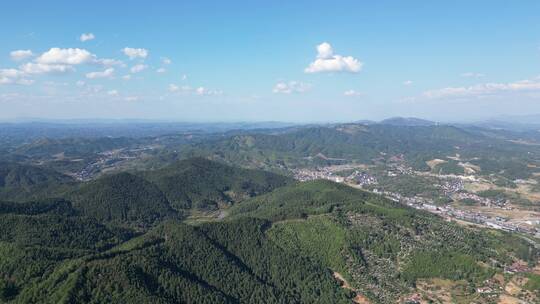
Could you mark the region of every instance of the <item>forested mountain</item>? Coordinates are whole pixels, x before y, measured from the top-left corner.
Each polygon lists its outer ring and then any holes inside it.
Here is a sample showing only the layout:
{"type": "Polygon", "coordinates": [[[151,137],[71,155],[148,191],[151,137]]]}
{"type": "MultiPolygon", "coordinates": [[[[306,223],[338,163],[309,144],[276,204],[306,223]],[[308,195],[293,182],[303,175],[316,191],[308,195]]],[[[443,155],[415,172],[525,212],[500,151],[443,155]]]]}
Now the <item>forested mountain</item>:
{"type": "Polygon", "coordinates": [[[60,192],[63,187],[74,182],[72,178],[50,169],[27,165],[24,165],[12,162],[0,162],[0,199],[11,200],[27,200],[33,198],[47,196],[54,196],[60,192]]]}
{"type": "Polygon", "coordinates": [[[39,139],[23,145],[17,148],[13,153],[34,157],[43,157],[60,154],[67,156],[78,156],[105,151],[128,146],[137,142],[136,140],[124,137],[113,138],[109,137],[103,137],[99,138],[75,138],[53,139],[47,138],[39,139]]]}
{"type": "Polygon", "coordinates": [[[175,146],[176,135],[147,140],[170,148],[141,154],[132,146],[119,156],[101,150],[131,145],[131,141],[93,139],[76,148],[81,139],[46,142],[44,151],[27,146],[8,158],[22,162],[0,162],[0,301],[15,303],[352,303],[402,303],[419,292],[425,301],[438,302],[429,292],[443,289],[451,303],[489,303],[490,296],[477,291],[487,284],[501,291],[512,280],[527,278],[521,286],[519,298],[531,302],[537,301],[540,277],[530,270],[526,275],[507,272],[515,266],[535,268],[540,258],[533,236],[465,226],[424,211],[413,209],[375,194],[325,180],[300,182],[286,176],[247,167],[267,168],[292,174],[291,168],[312,168],[320,164],[362,164],[381,171],[380,183],[374,186],[395,191],[384,178],[398,166],[419,170],[418,176],[409,172],[395,177],[396,190],[400,181],[415,188],[418,180],[436,181],[430,174],[463,174],[466,166],[478,168],[478,177],[505,176],[510,180],[533,175],[539,152],[537,147],[498,131],[447,126],[397,126],[386,124],[340,124],[336,125],[299,127],[268,132],[245,131],[211,135],[204,140],[186,143],[182,134],[182,145],[175,146]],[[57,156],[63,163],[77,163],[81,155],[94,162],[88,167],[82,161],[81,173],[121,157],[128,160],[139,157],[131,166],[109,168],[96,176],[79,174],[77,180],[51,169],[46,159],[65,144],[69,157],[57,156]],[[445,157],[431,165],[425,161],[445,157]]]}
{"type": "Polygon", "coordinates": [[[283,176],[259,170],[252,170],[235,167],[202,158],[192,158],[185,160],[179,161],[162,169],[144,172],[143,176],[161,189],[174,207],[180,209],[192,208],[207,209],[216,209],[253,196],[267,192],[293,181],[283,176]]]}
{"type": "Polygon", "coordinates": [[[489,233],[485,231],[467,229],[453,223],[449,223],[429,213],[408,208],[378,196],[328,181],[315,181],[282,188],[275,191],[243,202],[233,207],[231,211],[232,218],[255,217],[269,220],[274,223],[267,233],[278,244],[285,250],[306,255],[349,279],[355,289],[372,299],[377,299],[383,303],[394,303],[399,296],[408,293],[419,279],[440,278],[459,281],[464,280],[478,286],[498,272],[515,257],[535,264],[539,256],[539,251],[523,240],[517,239],[506,233],[489,233]]]}
{"type": "Polygon", "coordinates": [[[157,221],[172,217],[178,216],[177,212],[171,207],[165,195],[153,184],[138,176],[128,173],[118,173],[120,174],[109,175],[83,184],[67,196],[73,201],[75,207],[84,214],[90,217],[95,218],[103,222],[111,222],[119,224],[127,224],[136,225],[144,227],[151,225],[157,221]]]}
{"type": "Polygon", "coordinates": [[[235,164],[241,164],[245,166],[279,171],[281,167],[290,167],[337,164],[355,162],[370,164],[386,161],[393,156],[402,156],[413,169],[423,171],[432,169],[425,162],[432,159],[458,155],[465,161],[482,168],[481,174],[502,174],[505,178],[514,179],[527,177],[536,172],[534,168],[526,165],[540,158],[540,146],[519,141],[521,134],[511,134],[501,131],[487,130],[473,127],[465,128],[448,125],[397,126],[390,124],[339,124],[330,126],[316,126],[292,129],[285,132],[273,134],[250,133],[233,135],[224,139],[210,140],[184,147],[181,153],[185,156],[202,155],[235,164]]]}
{"type": "MultiPolygon", "coordinates": [[[[399,298],[414,291],[417,282],[432,278],[441,278],[478,286],[518,258],[533,263],[538,259],[538,251],[525,241],[507,234],[467,228],[446,222],[434,215],[402,206],[379,196],[327,181],[315,181],[286,186],[238,203],[231,208],[230,216],[221,221],[189,226],[176,219],[163,222],[144,234],[135,237],[125,230],[102,224],[90,218],[79,216],[66,201],[46,201],[43,208],[36,208],[36,202],[22,205],[0,204],[2,216],[0,251],[3,257],[0,265],[2,298],[14,303],[179,303],[351,303],[353,299],[369,299],[373,303],[394,303],[399,298]],[[348,282],[349,288],[342,288],[335,273],[348,282]]],[[[132,183],[147,190],[145,182],[134,176],[126,174],[107,178],[126,180],[130,183],[111,182],[111,187],[127,187],[132,183]]],[[[478,299],[478,294],[466,292],[461,299],[478,299]]]]}

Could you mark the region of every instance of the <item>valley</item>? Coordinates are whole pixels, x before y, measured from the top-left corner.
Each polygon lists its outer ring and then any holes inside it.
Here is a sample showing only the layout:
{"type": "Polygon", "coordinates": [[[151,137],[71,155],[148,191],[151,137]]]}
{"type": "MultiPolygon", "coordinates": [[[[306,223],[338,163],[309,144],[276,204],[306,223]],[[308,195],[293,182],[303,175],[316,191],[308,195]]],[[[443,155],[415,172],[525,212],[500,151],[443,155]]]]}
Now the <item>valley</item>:
{"type": "MultiPolygon", "coordinates": [[[[8,145],[0,163],[0,215],[2,219],[0,245],[0,289],[3,301],[18,303],[140,302],[145,303],[484,303],[539,303],[540,257],[538,182],[539,147],[527,144],[530,153],[522,154],[524,145],[489,135],[494,131],[462,129],[454,126],[429,126],[413,127],[347,124],[332,126],[297,126],[280,129],[244,130],[132,138],[45,139],[8,145]]],[[[504,135],[519,138],[519,134],[504,135]]]]}

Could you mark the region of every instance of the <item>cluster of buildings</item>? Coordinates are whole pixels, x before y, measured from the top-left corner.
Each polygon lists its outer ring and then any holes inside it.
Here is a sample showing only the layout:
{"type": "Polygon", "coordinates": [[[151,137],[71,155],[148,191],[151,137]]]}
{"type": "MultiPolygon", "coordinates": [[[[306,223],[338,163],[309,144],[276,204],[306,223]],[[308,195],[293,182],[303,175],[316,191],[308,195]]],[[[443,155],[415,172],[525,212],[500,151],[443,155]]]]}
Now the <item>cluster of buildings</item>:
{"type": "Polygon", "coordinates": [[[334,174],[333,170],[326,167],[310,169],[295,169],[293,172],[295,179],[301,181],[307,181],[319,179],[325,179],[340,183],[344,182],[345,178],[341,176],[334,174]]]}
{"type": "Polygon", "coordinates": [[[540,230],[531,225],[527,225],[520,223],[511,222],[506,218],[497,216],[493,217],[477,212],[457,209],[449,205],[440,206],[435,204],[432,200],[418,196],[410,197],[404,196],[398,193],[378,190],[374,188],[373,192],[384,196],[392,200],[406,205],[413,208],[426,211],[437,214],[448,219],[457,219],[477,224],[483,225],[487,227],[500,230],[527,233],[527,234],[536,235],[540,234],[540,230]]]}
{"type": "Polygon", "coordinates": [[[358,185],[363,187],[364,186],[376,184],[378,183],[377,178],[367,173],[358,171],[359,170],[355,170],[353,173],[346,178],[347,180],[352,182],[358,185]]]}
{"type": "Polygon", "coordinates": [[[318,179],[325,179],[340,183],[346,182],[356,184],[362,186],[369,185],[377,183],[377,179],[373,176],[368,174],[364,171],[358,170],[358,166],[350,165],[335,165],[333,166],[323,167],[319,167],[312,169],[302,168],[293,170],[293,174],[295,179],[301,181],[306,181],[318,179]],[[346,171],[353,171],[347,176],[343,176],[338,174],[338,172],[343,172],[346,171]]]}
{"type": "Polygon", "coordinates": [[[445,195],[449,196],[453,194],[461,191],[464,189],[464,185],[463,180],[459,179],[451,179],[447,181],[446,181],[441,185],[441,189],[445,195]]]}
{"type": "Polygon", "coordinates": [[[476,202],[483,206],[501,208],[509,210],[511,209],[510,207],[506,207],[507,203],[506,199],[502,198],[493,199],[479,196],[475,194],[471,193],[463,192],[458,192],[453,195],[453,198],[457,200],[471,200],[476,202]]]}
{"type": "MultiPolygon", "coordinates": [[[[493,217],[489,215],[473,211],[457,209],[449,205],[443,205],[437,204],[431,199],[419,196],[408,197],[396,192],[385,191],[376,188],[371,191],[382,195],[394,201],[419,209],[434,213],[448,219],[456,219],[478,224],[495,229],[527,233],[533,235],[540,235],[539,222],[537,225],[510,221],[506,218],[497,216],[493,217]]],[[[344,182],[356,185],[361,187],[378,184],[377,178],[364,171],[354,167],[343,165],[337,166],[323,167],[312,169],[297,169],[293,171],[295,179],[302,181],[306,181],[318,179],[325,179],[340,183],[344,182]],[[336,173],[341,172],[345,170],[354,170],[347,176],[341,176],[336,173]]],[[[447,196],[455,200],[471,200],[483,206],[512,210],[507,205],[506,199],[502,198],[492,198],[482,197],[473,193],[464,192],[464,181],[460,178],[448,178],[445,182],[441,184],[441,191],[447,196]]],[[[394,175],[413,174],[412,169],[400,162],[400,158],[396,157],[390,165],[390,170],[386,171],[388,175],[394,175]]]]}
{"type": "Polygon", "coordinates": [[[119,149],[107,151],[102,152],[98,153],[98,157],[91,163],[87,164],[84,168],[77,172],[73,174],[74,178],[81,181],[85,181],[94,178],[98,174],[104,170],[102,169],[114,167],[118,163],[125,160],[134,159],[138,157],[140,153],[148,150],[152,150],[154,147],[142,147],[144,148],[130,149],[119,149]]]}

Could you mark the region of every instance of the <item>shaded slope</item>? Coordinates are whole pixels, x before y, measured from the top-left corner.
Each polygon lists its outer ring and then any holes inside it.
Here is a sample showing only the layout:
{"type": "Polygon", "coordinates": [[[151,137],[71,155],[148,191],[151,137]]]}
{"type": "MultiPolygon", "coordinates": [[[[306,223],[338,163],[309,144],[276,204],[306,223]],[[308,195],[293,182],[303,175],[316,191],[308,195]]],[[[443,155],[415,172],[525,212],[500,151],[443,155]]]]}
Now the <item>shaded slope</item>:
{"type": "Polygon", "coordinates": [[[136,175],[125,173],[121,173],[103,177],[83,184],[76,190],[69,195],[76,208],[86,215],[98,219],[99,221],[133,225],[145,227],[163,219],[177,216],[177,212],[172,209],[164,194],[153,184],[136,175]]]}
{"type": "Polygon", "coordinates": [[[34,286],[23,290],[17,298],[18,302],[32,302],[38,300],[45,303],[127,303],[131,302],[144,303],[350,303],[350,296],[334,280],[329,271],[314,263],[296,255],[284,252],[265,237],[264,230],[268,223],[255,220],[242,220],[233,223],[209,224],[202,227],[193,227],[171,222],[161,226],[144,236],[133,240],[107,253],[76,260],[59,265],[53,272],[34,286]]]}
{"type": "Polygon", "coordinates": [[[39,167],[14,163],[0,162],[0,199],[9,200],[28,200],[51,196],[55,196],[62,192],[66,187],[74,182],[72,178],[68,176],[50,169],[39,167]]]}
{"type": "Polygon", "coordinates": [[[173,206],[181,209],[194,207],[204,209],[215,209],[220,206],[232,204],[246,198],[270,191],[291,182],[291,179],[275,174],[258,170],[251,170],[234,167],[202,158],[191,158],[176,163],[159,170],[144,172],[143,176],[158,186],[167,197],[173,206]]]}

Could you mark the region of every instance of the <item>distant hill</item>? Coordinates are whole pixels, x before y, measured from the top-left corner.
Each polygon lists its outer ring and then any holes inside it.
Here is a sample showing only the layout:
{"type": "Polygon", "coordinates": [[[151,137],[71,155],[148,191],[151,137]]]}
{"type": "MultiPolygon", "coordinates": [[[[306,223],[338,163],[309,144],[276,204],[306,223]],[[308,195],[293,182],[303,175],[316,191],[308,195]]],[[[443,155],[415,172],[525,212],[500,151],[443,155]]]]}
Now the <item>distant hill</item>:
{"type": "Polygon", "coordinates": [[[341,124],[325,127],[318,126],[296,129],[290,132],[277,134],[260,134],[256,133],[232,136],[227,138],[197,144],[184,148],[182,153],[188,155],[203,155],[236,164],[241,164],[252,167],[268,169],[275,169],[281,163],[291,166],[307,164],[314,160],[321,165],[335,164],[341,161],[357,161],[369,163],[385,154],[389,156],[403,154],[413,167],[422,170],[430,170],[424,162],[441,154],[445,156],[454,155],[471,146],[485,143],[487,136],[451,126],[397,126],[381,124],[370,125],[354,124],[341,124]]]}
{"type": "Polygon", "coordinates": [[[43,197],[49,197],[56,196],[61,193],[64,187],[75,182],[72,178],[68,176],[47,168],[40,167],[9,162],[0,162],[0,199],[7,200],[28,200],[43,197]]]}
{"type": "Polygon", "coordinates": [[[123,137],[118,138],[104,137],[99,138],[71,138],[57,139],[45,138],[39,139],[27,144],[18,147],[13,153],[33,157],[48,157],[61,154],[68,156],[78,156],[121,148],[122,148],[138,142],[134,139],[123,137]]]}
{"type": "Polygon", "coordinates": [[[392,117],[394,118],[389,118],[381,121],[378,123],[383,124],[397,126],[433,126],[437,125],[437,123],[432,121],[411,117],[392,117]]]}
{"type": "Polygon", "coordinates": [[[104,222],[143,227],[151,225],[157,221],[178,216],[177,212],[171,207],[165,195],[160,191],[158,187],[138,176],[126,172],[107,176],[82,184],[75,190],[68,195],[73,202],[75,208],[79,210],[84,214],[104,222]]]}
{"type": "Polygon", "coordinates": [[[179,161],[162,169],[141,173],[144,177],[155,184],[163,192],[174,207],[181,209],[189,208],[210,209],[215,209],[226,206],[244,199],[267,192],[291,182],[292,180],[286,177],[272,173],[258,170],[251,170],[234,167],[202,158],[192,158],[185,160],[179,161]]]}

